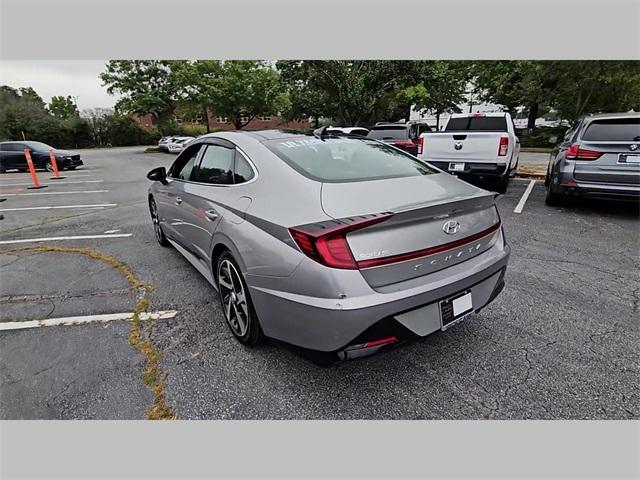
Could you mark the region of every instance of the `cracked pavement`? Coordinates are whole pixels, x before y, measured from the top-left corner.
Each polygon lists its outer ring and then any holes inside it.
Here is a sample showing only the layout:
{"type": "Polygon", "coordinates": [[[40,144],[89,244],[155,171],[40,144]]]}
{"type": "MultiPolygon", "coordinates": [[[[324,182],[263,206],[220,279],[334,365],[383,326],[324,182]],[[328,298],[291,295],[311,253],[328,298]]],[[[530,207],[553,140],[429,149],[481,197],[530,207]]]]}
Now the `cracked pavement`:
{"type": "MultiPolygon", "coordinates": [[[[250,351],[235,341],[224,322],[214,290],[174,249],[162,249],[155,242],[146,207],[146,172],[156,166],[169,165],[174,157],[125,148],[82,152],[88,168],[80,171],[104,180],[100,187],[108,190],[95,203],[118,203],[118,207],[72,215],[34,213],[22,216],[4,214],[0,239],[97,233],[116,228],[134,235],[125,239],[64,242],[69,246],[87,246],[121,259],[144,281],[154,283],[151,310],[179,310],[175,318],[156,322],[153,337],[164,353],[162,367],[166,373],[167,401],[179,418],[212,419],[640,419],[639,297],[640,293],[639,222],[637,205],[608,202],[586,202],[563,208],[545,207],[543,184],[536,184],[521,215],[512,212],[529,181],[516,180],[497,202],[512,252],[504,291],[489,307],[453,328],[381,354],[323,369],[288,347],[272,342],[250,351]]],[[[143,418],[153,398],[140,381],[144,359],[128,345],[128,322],[116,321],[107,324],[41,328],[0,332],[0,418],[143,418]]],[[[131,311],[136,296],[119,274],[90,259],[66,255],[0,254],[0,321],[131,311]]]]}

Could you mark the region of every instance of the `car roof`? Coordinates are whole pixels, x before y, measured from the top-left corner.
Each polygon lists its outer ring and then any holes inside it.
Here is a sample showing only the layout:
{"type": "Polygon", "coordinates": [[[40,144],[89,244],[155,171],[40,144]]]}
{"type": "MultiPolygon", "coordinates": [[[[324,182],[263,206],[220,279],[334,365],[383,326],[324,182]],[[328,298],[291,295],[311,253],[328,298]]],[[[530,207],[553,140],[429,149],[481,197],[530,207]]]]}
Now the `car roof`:
{"type": "Polygon", "coordinates": [[[310,134],[297,130],[275,129],[271,129],[267,130],[245,131],[239,130],[224,132],[217,132],[203,135],[201,138],[223,138],[230,139],[235,135],[239,134],[254,138],[262,142],[264,141],[276,139],[296,137],[302,137],[300,136],[308,137],[310,134]]]}
{"type": "Polygon", "coordinates": [[[635,118],[640,117],[640,112],[621,112],[617,113],[605,113],[588,115],[583,118],[590,121],[592,120],[612,118],[635,118]]]}

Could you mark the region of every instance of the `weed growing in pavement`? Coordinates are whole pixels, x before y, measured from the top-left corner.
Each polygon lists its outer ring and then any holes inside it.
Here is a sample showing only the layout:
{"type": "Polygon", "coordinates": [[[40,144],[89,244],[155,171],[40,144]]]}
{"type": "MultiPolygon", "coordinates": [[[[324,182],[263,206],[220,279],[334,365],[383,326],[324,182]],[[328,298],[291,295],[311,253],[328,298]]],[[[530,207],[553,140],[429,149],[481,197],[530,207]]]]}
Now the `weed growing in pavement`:
{"type": "Polygon", "coordinates": [[[144,323],[139,316],[143,313],[147,312],[150,306],[149,296],[153,290],[153,285],[144,283],[131,271],[127,265],[114,257],[88,248],[56,246],[38,246],[36,247],[23,247],[0,252],[7,254],[19,252],[42,253],[56,253],[79,254],[103,262],[120,272],[132,288],[138,291],[138,298],[133,307],[133,314],[130,325],[129,340],[130,345],[144,356],[146,362],[142,380],[145,385],[152,391],[154,398],[153,404],[147,412],[147,419],[175,419],[176,415],[166,403],[165,381],[167,376],[162,370],[160,363],[162,353],[152,341],[152,334],[155,320],[150,314],[144,323]]]}

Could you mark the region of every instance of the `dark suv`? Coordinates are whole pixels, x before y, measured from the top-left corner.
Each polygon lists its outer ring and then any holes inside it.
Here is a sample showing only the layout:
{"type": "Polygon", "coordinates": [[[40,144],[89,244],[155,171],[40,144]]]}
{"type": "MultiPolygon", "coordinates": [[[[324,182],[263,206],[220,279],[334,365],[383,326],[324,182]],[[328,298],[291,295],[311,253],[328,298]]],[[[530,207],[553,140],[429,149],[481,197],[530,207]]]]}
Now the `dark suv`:
{"type": "Polygon", "coordinates": [[[67,169],[72,170],[83,164],[79,154],[62,150],[58,150],[44,143],[35,141],[13,141],[9,142],[0,142],[0,173],[5,173],[7,170],[16,169],[20,171],[26,171],[28,167],[24,151],[25,148],[29,149],[35,169],[44,169],[52,172],[52,167],[50,157],[50,150],[53,150],[58,168],[61,170],[67,169]]]}
{"type": "Polygon", "coordinates": [[[417,123],[413,122],[403,123],[395,123],[377,122],[371,129],[367,135],[367,137],[391,144],[413,155],[418,155],[419,151],[419,143],[420,134],[431,131],[431,127],[425,123],[417,123]]]}

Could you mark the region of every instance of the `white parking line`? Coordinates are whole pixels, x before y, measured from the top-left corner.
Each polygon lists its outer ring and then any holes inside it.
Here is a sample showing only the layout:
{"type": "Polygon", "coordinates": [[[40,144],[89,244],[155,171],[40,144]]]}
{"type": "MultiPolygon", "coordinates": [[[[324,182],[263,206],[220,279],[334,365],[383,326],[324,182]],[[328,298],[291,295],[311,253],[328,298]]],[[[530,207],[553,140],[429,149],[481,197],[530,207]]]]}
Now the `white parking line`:
{"type": "Polygon", "coordinates": [[[0,241],[0,245],[7,244],[32,243],[41,242],[55,241],[74,240],[95,239],[114,238],[120,238],[131,237],[132,235],[130,232],[125,234],[111,234],[89,235],[70,236],[50,237],[35,238],[27,239],[5,240],[0,241]]]}
{"type": "Polygon", "coordinates": [[[55,191],[57,192],[50,191],[36,192],[14,193],[0,193],[0,195],[5,196],[24,196],[57,195],[80,194],[107,193],[110,191],[106,190],[86,190],[84,191],[55,191]]]}
{"type": "MultiPolygon", "coordinates": [[[[71,184],[94,183],[101,183],[105,180],[90,180],[68,181],[64,180],[62,181],[57,181],[54,183],[44,183],[40,185],[48,186],[52,185],[71,184]]],[[[15,186],[30,186],[34,183],[30,182],[24,183],[10,183],[6,184],[0,183],[0,187],[15,186]]]]}
{"type": "MultiPolygon", "coordinates": [[[[67,178],[90,177],[95,176],[92,174],[70,174],[66,171],[62,174],[67,178]]],[[[24,175],[17,176],[9,178],[5,178],[5,180],[29,180],[30,176],[28,174],[24,174],[24,175]]],[[[39,177],[40,179],[40,175],[44,175],[44,173],[40,172],[38,172],[39,177]]],[[[0,182],[0,186],[5,184],[1,182],[0,182]]]]}
{"type": "MultiPolygon", "coordinates": [[[[9,322],[0,322],[0,331],[7,330],[13,330],[52,326],[75,325],[90,323],[100,322],[104,323],[116,320],[130,320],[133,316],[133,312],[128,313],[122,313],[82,316],[66,317],[40,320],[9,322]]],[[[176,309],[167,311],[144,312],[139,315],[140,320],[146,320],[150,318],[155,319],[167,319],[175,317],[177,313],[176,309]]]]}
{"type": "Polygon", "coordinates": [[[536,182],[536,180],[535,179],[530,181],[530,182],[526,188],[520,200],[513,211],[515,212],[513,213],[522,213],[525,204],[536,182]]]}
{"type": "Polygon", "coordinates": [[[17,211],[39,210],[58,209],[72,209],[76,208],[95,209],[102,209],[106,207],[114,207],[118,204],[108,203],[110,204],[100,204],[78,205],[72,205],[50,206],[26,207],[20,207],[0,209],[0,212],[17,211]]]}

